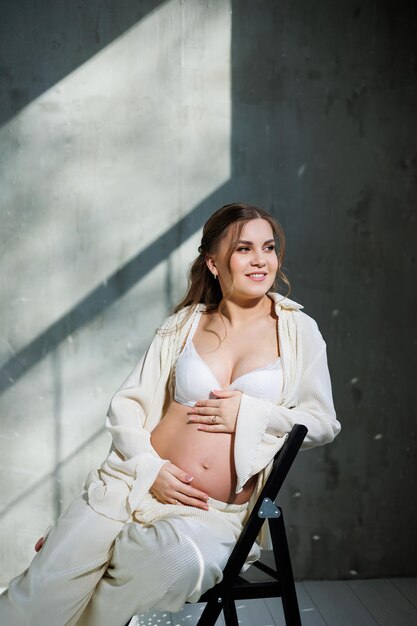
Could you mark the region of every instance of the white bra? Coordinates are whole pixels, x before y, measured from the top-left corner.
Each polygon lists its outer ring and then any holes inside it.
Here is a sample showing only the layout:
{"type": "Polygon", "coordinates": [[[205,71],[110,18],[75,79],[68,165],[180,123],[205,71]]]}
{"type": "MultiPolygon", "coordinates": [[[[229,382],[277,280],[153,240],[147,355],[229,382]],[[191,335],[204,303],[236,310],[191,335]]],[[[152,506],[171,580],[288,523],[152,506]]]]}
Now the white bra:
{"type": "Polygon", "coordinates": [[[276,403],[281,395],[282,385],[282,367],[280,358],[264,366],[255,369],[238,377],[228,387],[222,387],[209,366],[198,353],[192,341],[193,336],[198,325],[202,312],[198,311],[196,315],[185,345],[176,362],[174,399],[183,405],[194,406],[196,401],[209,398],[213,389],[236,389],[248,395],[276,403]]]}

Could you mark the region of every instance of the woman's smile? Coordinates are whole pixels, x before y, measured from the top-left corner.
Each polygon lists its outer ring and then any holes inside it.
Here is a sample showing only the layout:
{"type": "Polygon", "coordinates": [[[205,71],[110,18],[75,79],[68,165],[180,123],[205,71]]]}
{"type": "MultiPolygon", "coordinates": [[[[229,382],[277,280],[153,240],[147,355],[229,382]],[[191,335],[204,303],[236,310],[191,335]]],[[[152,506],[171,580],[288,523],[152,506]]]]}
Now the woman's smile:
{"type": "Polygon", "coordinates": [[[245,275],[252,280],[257,282],[261,282],[264,281],[267,275],[266,273],[253,273],[245,275]]]}

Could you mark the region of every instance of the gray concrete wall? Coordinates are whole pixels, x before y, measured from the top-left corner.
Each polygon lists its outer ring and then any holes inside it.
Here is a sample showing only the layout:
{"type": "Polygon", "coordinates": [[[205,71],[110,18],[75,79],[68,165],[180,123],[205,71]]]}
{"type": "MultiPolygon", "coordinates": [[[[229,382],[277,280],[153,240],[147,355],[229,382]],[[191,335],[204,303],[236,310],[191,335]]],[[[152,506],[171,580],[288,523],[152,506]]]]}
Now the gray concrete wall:
{"type": "Polygon", "coordinates": [[[417,7],[416,3],[329,1],[314,2],[235,2],[233,10],[232,58],[233,74],[233,179],[241,196],[273,208],[284,224],[288,240],[287,266],[296,298],[317,320],[327,342],[336,408],[344,429],[334,444],[301,455],[298,473],[291,477],[286,499],[296,573],[303,578],[343,578],[416,575],[417,551],[413,528],[417,527],[416,486],[417,466],[414,375],[416,368],[417,53],[417,7]]]}
{"type": "Polygon", "coordinates": [[[274,212],[283,224],[288,238],[287,271],[293,286],[293,295],[318,322],[327,342],[335,402],[344,429],[333,445],[301,454],[282,497],[297,579],[415,575],[416,557],[412,531],[417,522],[416,508],[409,496],[415,492],[416,454],[413,403],[415,396],[410,374],[415,363],[414,321],[416,166],[416,15],[412,3],[368,2],[247,1],[92,2],[4,3],[0,42],[0,233],[2,269],[0,280],[1,324],[0,538],[1,584],[22,569],[33,555],[33,542],[78,492],[89,469],[100,462],[110,445],[102,425],[110,397],[147,345],[155,327],[181,295],[204,220],[221,204],[235,200],[255,202],[274,212]]]}

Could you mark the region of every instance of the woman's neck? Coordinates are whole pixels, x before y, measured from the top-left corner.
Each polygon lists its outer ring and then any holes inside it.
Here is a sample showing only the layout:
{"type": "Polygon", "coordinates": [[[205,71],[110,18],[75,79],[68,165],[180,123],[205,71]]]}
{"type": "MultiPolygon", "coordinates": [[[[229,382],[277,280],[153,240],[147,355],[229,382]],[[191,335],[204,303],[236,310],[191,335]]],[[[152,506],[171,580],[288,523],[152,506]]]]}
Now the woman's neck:
{"type": "Polygon", "coordinates": [[[222,316],[228,323],[230,327],[237,328],[257,321],[270,315],[275,316],[275,310],[274,301],[266,295],[265,295],[260,298],[244,300],[226,300],[222,307],[222,316]]]}

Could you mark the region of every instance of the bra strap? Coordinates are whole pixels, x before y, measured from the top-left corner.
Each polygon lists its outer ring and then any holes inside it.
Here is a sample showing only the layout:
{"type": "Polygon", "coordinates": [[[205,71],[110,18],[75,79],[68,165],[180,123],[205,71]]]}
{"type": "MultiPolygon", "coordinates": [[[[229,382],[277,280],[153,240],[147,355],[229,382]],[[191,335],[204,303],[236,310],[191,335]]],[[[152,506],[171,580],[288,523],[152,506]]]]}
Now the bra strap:
{"type": "Polygon", "coordinates": [[[186,344],[185,343],[186,347],[192,339],[194,335],[198,325],[200,319],[202,314],[202,311],[197,311],[195,315],[195,317],[190,330],[187,337],[186,344]]]}

